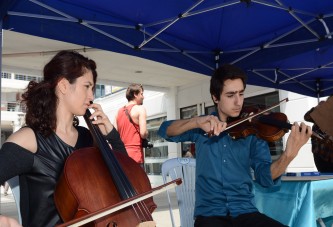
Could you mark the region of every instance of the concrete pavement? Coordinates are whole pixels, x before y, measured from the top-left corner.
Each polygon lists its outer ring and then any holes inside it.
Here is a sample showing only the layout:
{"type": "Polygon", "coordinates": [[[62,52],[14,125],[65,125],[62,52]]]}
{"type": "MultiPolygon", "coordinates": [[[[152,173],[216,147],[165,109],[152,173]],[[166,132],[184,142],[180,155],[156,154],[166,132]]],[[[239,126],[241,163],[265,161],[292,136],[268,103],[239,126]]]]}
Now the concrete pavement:
{"type": "Polygon", "coordinates": [[[3,191],[4,191],[2,186],[0,192],[1,192],[0,197],[0,214],[12,217],[18,220],[18,215],[16,205],[14,199],[14,198],[10,189],[8,190],[8,194],[9,195],[5,196],[3,191]]]}
{"type": "MultiPolygon", "coordinates": [[[[163,192],[153,197],[154,201],[155,202],[157,206],[156,210],[152,213],[152,215],[157,227],[171,227],[172,225],[171,219],[168,202],[167,196],[167,192],[163,192]]],[[[180,220],[178,206],[175,192],[174,190],[170,190],[170,197],[173,215],[175,223],[175,226],[179,227],[180,225],[180,220]]]]}

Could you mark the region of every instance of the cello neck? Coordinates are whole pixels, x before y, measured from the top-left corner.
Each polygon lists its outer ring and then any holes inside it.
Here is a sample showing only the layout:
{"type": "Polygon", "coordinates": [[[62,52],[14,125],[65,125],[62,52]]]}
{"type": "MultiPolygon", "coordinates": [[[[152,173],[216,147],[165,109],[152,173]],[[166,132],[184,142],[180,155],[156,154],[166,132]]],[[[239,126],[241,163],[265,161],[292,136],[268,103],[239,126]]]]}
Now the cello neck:
{"type": "Polygon", "coordinates": [[[97,125],[93,124],[90,118],[91,113],[88,108],[84,116],[83,116],[92,135],[94,140],[98,147],[106,164],[108,168],[115,185],[119,193],[122,200],[128,199],[136,195],[137,193],[124,172],[113,151],[102,133],[97,125]]]}

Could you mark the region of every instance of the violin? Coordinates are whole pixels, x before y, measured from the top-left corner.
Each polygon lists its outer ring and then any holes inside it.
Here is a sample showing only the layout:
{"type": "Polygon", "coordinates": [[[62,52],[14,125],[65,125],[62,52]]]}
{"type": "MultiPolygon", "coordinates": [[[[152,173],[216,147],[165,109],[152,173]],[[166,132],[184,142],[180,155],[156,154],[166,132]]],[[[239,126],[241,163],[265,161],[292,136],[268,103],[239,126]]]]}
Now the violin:
{"type": "MultiPolygon", "coordinates": [[[[226,130],[233,139],[237,139],[246,137],[250,135],[255,135],[260,138],[268,142],[274,142],[280,139],[290,130],[292,126],[289,122],[287,117],[284,113],[278,112],[267,112],[272,109],[284,102],[289,100],[287,99],[281,101],[276,105],[275,105],[263,110],[261,108],[252,106],[244,107],[241,112],[239,117],[234,119],[227,125],[226,130]]],[[[332,143],[332,141],[327,139],[328,137],[324,135],[321,131],[313,131],[312,136],[325,142],[332,143]]]]}
{"type": "Polygon", "coordinates": [[[244,138],[250,135],[255,135],[260,138],[269,142],[273,142],[280,139],[288,132],[292,125],[288,123],[288,120],[286,115],[282,113],[278,112],[271,112],[264,115],[260,115],[255,117],[251,117],[252,113],[257,113],[261,110],[254,107],[245,107],[242,111],[239,119],[243,120],[245,115],[245,118],[249,119],[239,124],[235,124],[239,121],[232,122],[228,125],[226,129],[230,136],[234,139],[244,138]]]}

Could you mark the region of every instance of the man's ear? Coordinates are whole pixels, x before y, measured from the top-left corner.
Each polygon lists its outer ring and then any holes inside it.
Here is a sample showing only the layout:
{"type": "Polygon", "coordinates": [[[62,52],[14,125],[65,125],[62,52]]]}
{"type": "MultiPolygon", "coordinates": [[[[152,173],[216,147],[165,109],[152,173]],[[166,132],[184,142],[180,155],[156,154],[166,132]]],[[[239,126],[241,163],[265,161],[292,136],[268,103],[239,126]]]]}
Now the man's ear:
{"type": "Polygon", "coordinates": [[[140,93],[135,94],[134,92],[134,99],[137,99],[140,93]]]}
{"type": "Polygon", "coordinates": [[[67,79],[63,78],[60,80],[59,79],[58,85],[57,85],[59,89],[59,91],[63,94],[65,94],[67,91],[69,83],[67,79]]]}
{"type": "Polygon", "coordinates": [[[219,100],[213,95],[212,94],[212,98],[214,102],[214,103],[218,103],[219,100]]]}

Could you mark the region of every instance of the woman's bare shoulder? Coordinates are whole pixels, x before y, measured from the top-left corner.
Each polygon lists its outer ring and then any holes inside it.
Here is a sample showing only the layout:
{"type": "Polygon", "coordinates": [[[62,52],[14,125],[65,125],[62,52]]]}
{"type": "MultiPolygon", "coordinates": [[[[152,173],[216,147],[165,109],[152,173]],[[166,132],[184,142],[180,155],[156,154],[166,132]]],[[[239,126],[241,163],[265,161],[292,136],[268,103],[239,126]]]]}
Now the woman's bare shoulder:
{"type": "Polygon", "coordinates": [[[37,151],[37,145],[36,138],[35,134],[31,128],[27,127],[24,127],[19,130],[15,132],[11,135],[9,137],[6,141],[6,142],[10,142],[15,143],[20,146],[34,153],[37,151]]]}
{"type": "Polygon", "coordinates": [[[0,215],[0,227],[4,226],[8,227],[6,226],[11,227],[21,227],[23,226],[19,224],[15,219],[8,217],[0,215]]]}

